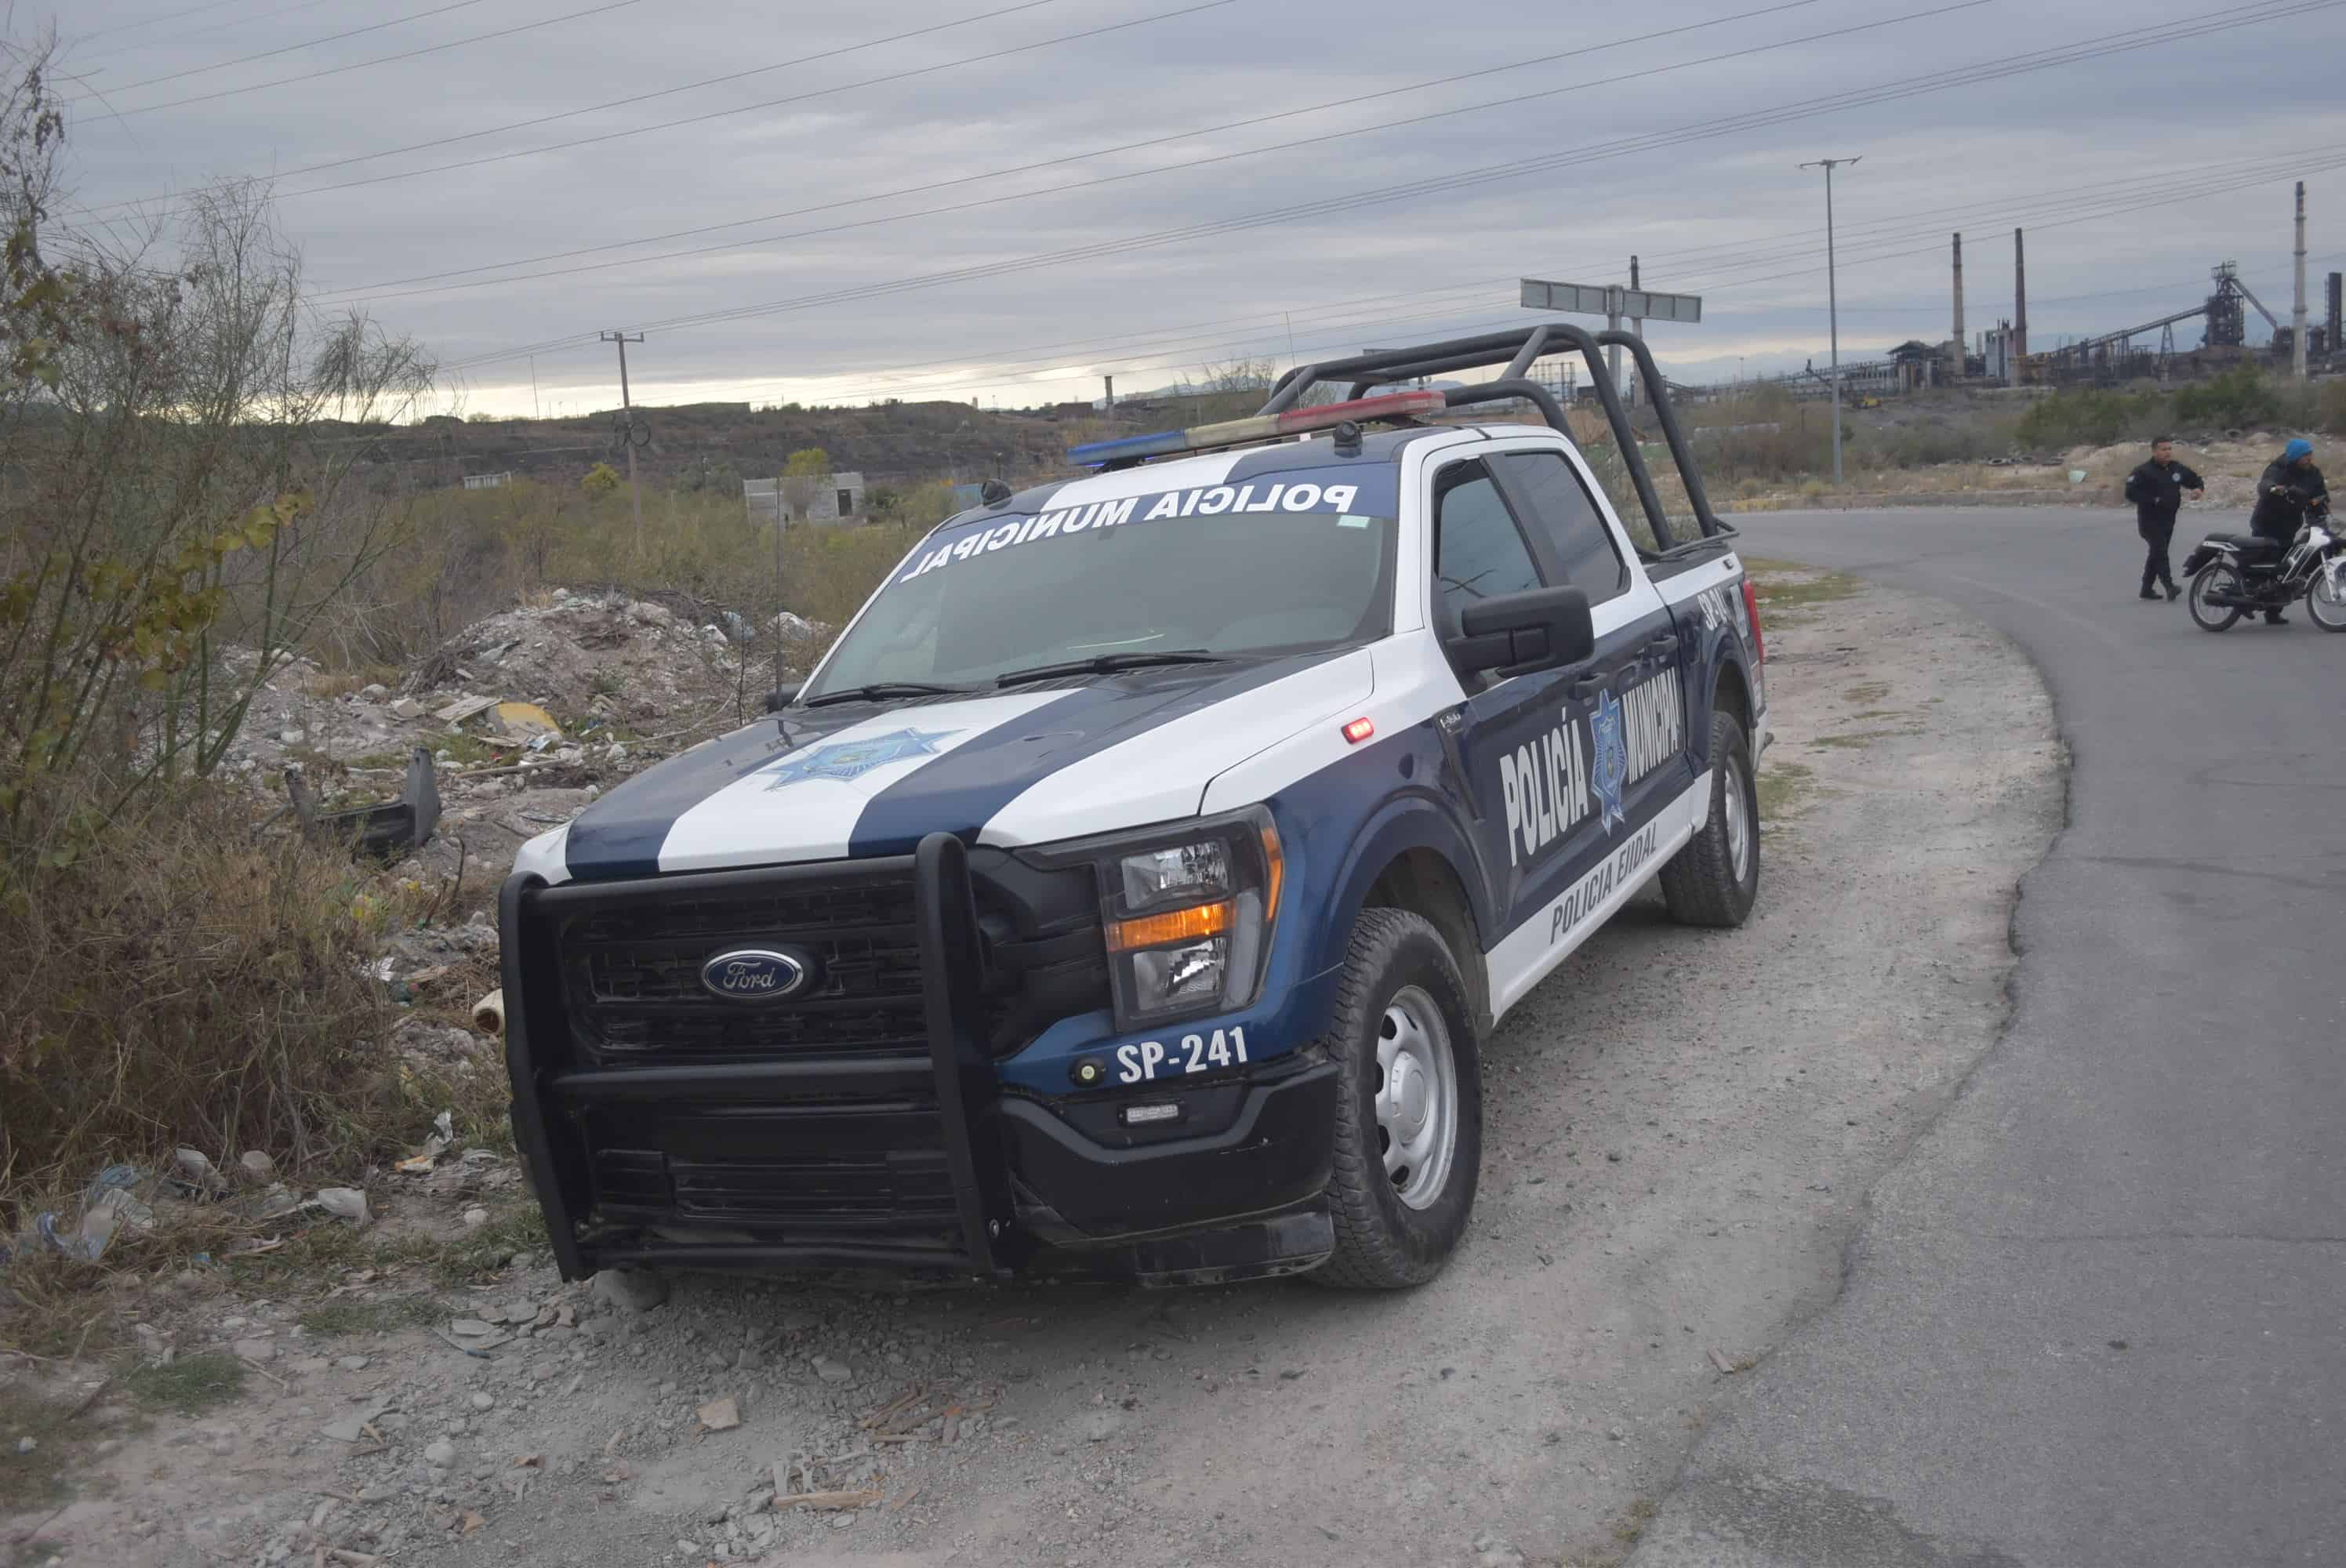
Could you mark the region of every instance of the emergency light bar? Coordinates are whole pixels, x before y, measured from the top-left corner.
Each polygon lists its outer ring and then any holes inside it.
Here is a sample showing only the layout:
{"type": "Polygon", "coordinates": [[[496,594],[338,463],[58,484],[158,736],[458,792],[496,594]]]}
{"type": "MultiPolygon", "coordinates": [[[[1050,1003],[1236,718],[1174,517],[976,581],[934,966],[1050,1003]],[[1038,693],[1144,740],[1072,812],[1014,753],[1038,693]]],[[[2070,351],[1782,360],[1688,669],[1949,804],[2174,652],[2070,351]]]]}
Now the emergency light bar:
{"type": "Polygon", "coordinates": [[[1424,389],[1388,394],[1190,428],[1077,445],[1068,451],[1069,461],[1078,465],[1099,466],[1178,453],[1201,451],[1323,429],[1344,423],[1439,412],[1447,406],[1443,392],[1424,389]]]}

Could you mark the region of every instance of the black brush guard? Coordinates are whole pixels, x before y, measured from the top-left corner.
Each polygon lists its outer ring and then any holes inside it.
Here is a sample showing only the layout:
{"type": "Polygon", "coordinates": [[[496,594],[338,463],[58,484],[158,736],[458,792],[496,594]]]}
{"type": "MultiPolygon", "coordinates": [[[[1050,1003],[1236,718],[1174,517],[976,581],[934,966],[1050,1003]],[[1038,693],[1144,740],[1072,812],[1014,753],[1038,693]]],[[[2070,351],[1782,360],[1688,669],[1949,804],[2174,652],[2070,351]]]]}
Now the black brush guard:
{"type": "MultiPolygon", "coordinates": [[[[984,1276],[1007,1274],[1028,1249],[1005,1235],[1014,1213],[991,1066],[983,1048],[978,919],[965,847],[953,834],[931,833],[909,858],[670,876],[622,884],[549,884],[523,874],[508,880],[500,897],[507,1054],[515,1136],[542,1207],[556,1263],[566,1279],[616,1266],[923,1268],[984,1276]],[[913,925],[920,953],[920,1014],[926,1049],[766,1054],[750,1060],[682,1064],[580,1064],[553,927],[566,908],[651,904],[838,881],[844,876],[878,881],[910,877],[913,925]],[[684,1107],[698,1115],[857,1112],[879,1105],[901,1125],[916,1122],[938,1151],[951,1214],[941,1233],[913,1238],[791,1237],[787,1222],[750,1241],[692,1241],[660,1238],[652,1225],[587,1225],[602,1176],[584,1129],[586,1117],[606,1107],[684,1107]]],[[[744,1228],[722,1217],[699,1227],[722,1232],[744,1228]]],[[[690,1220],[670,1220],[668,1228],[694,1228],[690,1220]]]]}

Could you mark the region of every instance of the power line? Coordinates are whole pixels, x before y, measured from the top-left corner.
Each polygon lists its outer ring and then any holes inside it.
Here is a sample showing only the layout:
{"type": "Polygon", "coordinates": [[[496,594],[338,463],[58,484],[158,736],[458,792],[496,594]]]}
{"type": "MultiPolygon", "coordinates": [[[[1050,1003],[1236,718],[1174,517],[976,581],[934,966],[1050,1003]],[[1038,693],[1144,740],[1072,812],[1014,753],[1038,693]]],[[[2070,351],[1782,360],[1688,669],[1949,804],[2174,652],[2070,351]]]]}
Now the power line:
{"type": "MultiPolygon", "coordinates": [[[[1340,98],[1125,143],[1096,148],[1051,158],[772,213],[623,240],[566,249],[511,260],[330,290],[329,294],[345,294],[431,281],[652,244],[914,195],[1043,170],[1097,158],[1109,157],[1198,137],[1413,93],[1694,31],[1817,4],[1819,0],[1791,0],[1713,20],[1688,25],[1340,98]]],[[[1600,82],[1580,84],[1443,111],[1443,115],[1453,115],[1607,85],[1600,82]]],[[[640,262],[734,248],[729,244],[634,260],[640,262]]],[[[1341,135],[1354,136],[1419,121],[1406,120],[1357,128],[1341,135]]],[[[1179,164],[1117,178],[1138,178],[1195,166],[1179,164]]],[[[1227,157],[1252,156],[1305,144],[1292,143],[1227,157]]],[[[1084,187],[1076,184],[1023,195],[1040,196],[1084,187]]],[[[762,238],[735,243],[754,244],[769,242],[762,238]]],[[[1707,63],[1697,59],[1686,65],[1707,63]]]]}
{"type": "MultiPolygon", "coordinates": [[[[110,92],[123,92],[248,64],[423,19],[481,4],[484,0],[453,0],[436,8],[393,18],[319,38],[176,72],[109,88],[110,92]]],[[[92,92],[85,97],[99,96],[92,92]]]]}
{"type": "MultiPolygon", "coordinates": [[[[1820,97],[1717,119],[1350,194],[1081,246],[644,323],[661,330],[678,330],[855,301],[1120,254],[1454,190],[1811,117],[1848,107],[1867,107],[2193,37],[2222,27],[2334,8],[2346,0],[2295,0],[2283,4],[2208,14],[2111,41],[2085,41],[2007,58],[1820,97]]],[[[581,341],[575,334],[467,358],[446,368],[463,369],[536,352],[546,353],[575,347],[581,341]]]]}
{"type": "MultiPolygon", "coordinates": [[[[674,87],[374,152],[304,166],[272,175],[272,178],[290,178],[466,142],[660,99],[921,37],[1056,4],[1063,0],[1021,0],[1015,4],[948,22],[930,25],[674,87]]],[[[875,77],[846,87],[823,89],[823,93],[848,91],[964,65],[986,62],[1000,56],[981,55],[889,76],[875,77]]],[[[443,170],[437,168],[365,178],[282,193],[287,198],[319,194],[443,170]]],[[[157,196],[103,203],[87,210],[107,211],[182,197],[187,191],[172,191],[157,196]]],[[[1013,54],[1094,36],[1086,31],[1002,52],[1013,54]]],[[[725,113],[747,113],[801,101],[792,97],[741,107],[725,113]]],[[[515,158],[586,144],[581,140],[499,156],[515,158]]],[[[1110,32],[1159,19],[1153,16],[1094,30],[1110,32]]],[[[1210,5],[1189,7],[1189,11],[1210,9],[1210,5]]],[[[463,162],[441,168],[472,167],[463,162]]],[[[1187,9],[1164,15],[1188,15],[1187,9]]]]}
{"type": "Polygon", "coordinates": [[[484,42],[493,41],[602,14],[638,4],[641,0],[608,0],[606,4],[446,42],[268,81],[160,103],[112,111],[114,117],[121,118],[261,91],[436,54],[484,42]]]}
{"type": "MultiPolygon", "coordinates": [[[[2241,184],[2190,184],[2195,177],[2268,171],[2269,178],[2286,178],[2280,171],[2302,169],[2306,159],[2346,149],[2346,142],[2282,151],[2254,158],[2168,167],[2134,181],[2099,181],[2049,188],[2021,199],[1995,198],[1908,211],[1843,229],[1862,243],[1906,238],[1948,221],[1988,211],[1995,216],[1984,221],[2013,221],[2046,207],[2075,212],[2076,192],[2091,191],[2127,209],[2146,194],[2163,192],[2174,196],[2244,188],[2241,184]]],[[[1146,342],[1211,328],[1279,320],[1283,311],[1268,311],[1126,332],[966,352],[952,359],[865,369],[862,373],[880,377],[964,365],[974,356],[996,368],[1110,352],[1141,352],[1146,342]],[[1026,359],[1003,359],[1004,354],[1025,355],[1026,359]]],[[[1730,265],[1757,260],[1771,262],[1816,253],[1812,229],[1647,254],[1648,260],[1703,257],[1712,265],[1730,265]],[[1772,249],[1788,239],[1800,243],[1789,251],[1772,249]]],[[[1302,311],[1310,316],[1399,300],[1423,300],[1436,295],[1512,284],[1515,274],[1408,289],[1329,301],[1302,311]]],[[[738,384],[752,385],[808,380],[803,375],[757,379],[738,384]]],[[[2108,296],[2073,296],[2043,303],[2108,296]]],[[[894,390],[883,384],[874,396],[894,390]]]]}
{"type": "Polygon", "coordinates": [[[140,27],[153,25],[187,16],[213,11],[240,2],[238,0],[209,0],[209,3],[157,15],[117,24],[82,36],[84,39],[94,39],[140,27]]]}
{"type": "MultiPolygon", "coordinates": [[[[271,19],[330,4],[332,0],[299,0],[294,4],[252,16],[231,17],[175,33],[156,36],[103,52],[90,58],[97,60],[110,59],[145,51],[164,44],[200,36],[223,29],[271,19]]],[[[84,39],[102,36],[108,33],[169,18],[166,17],[141,24],[126,24],[115,28],[83,36],[84,39]]],[[[217,9],[217,5],[194,8],[198,12],[217,9]]],[[[236,0],[220,0],[220,4],[233,4],[236,0]]]]}
{"type": "MultiPolygon", "coordinates": [[[[1094,358],[1079,368],[1054,377],[1008,371],[1002,361],[994,361],[994,371],[981,380],[907,385],[886,383],[827,394],[842,402],[879,396],[922,395],[1009,382],[1032,385],[1059,381],[1086,380],[1111,363],[1117,374],[1172,367],[1194,361],[1200,349],[1152,363],[1094,358]]],[[[2276,158],[2257,178],[2196,185],[2173,178],[2174,170],[2160,178],[2164,189],[2172,197],[2181,198],[2238,188],[2289,178],[2309,167],[2295,158],[2276,158]]],[[[1185,341],[1194,343],[1212,342],[1230,351],[1247,344],[1276,344],[1282,337],[1280,329],[1269,323],[1281,312],[1262,312],[1260,316],[1225,319],[1235,321],[1262,320],[1265,325],[1252,336],[1232,339],[1228,333],[1185,340],[1178,338],[1152,346],[1136,345],[1126,352],[1160,353],[1185,341]]],[[[1433,290],[1403,290],[1328,303],[1304,313],[1309,316],[1367,306],[1393,299],[1428,299],[1433,294],[1494,286],[1512,278],[1480,280],[1433,290]]],[[[1741,277],[1703,277],[1690,285],[1708,294],[1719,294],[1790,277],[1809,275],[1810,269],[1741,277]]],[[[2121,191],[2106,205],[2056,222],[2035,224],[2039,229],[2071,226],[2131,213],[2138,209],[2138,196],[2121,191]]],[[[1845,267],[1938,253],[1945,241],[1935,238],[1930,245],[1859,256],[1845,261],[1845,267]]],[[[1394,317],[1384,311],[1372,312],[1357,324],[1384,326],[1402,321],[1447,319],[1460,312],[1454,310],[1394,317]]],[[[1115,340],[1077,340],[1074,344],[1045,346],[1075,349],[1108,343],[1115,340]]],[[[803,376],[791,378],[765,378],[738,384],[751,385],[820,378],[803,376]]],[[[2047,196],[2027,199],[2025,209],[2033,209],[2055,199],[2047,196]]],[[[1074,359],[1076,352],[1036,355],[1043,361],[1074,359]]],[[[2346,157],[2313,166],[2318,169],[2346,164],[2346,157]]],[[[2044,302],[2054,303],[2102,297],[2084,294],[2044,302]]],[[[1519,316],[1486,323],[1492,329],[1514,323],[1519,316]]],[[[2015,216],[2025,209],[2007,209],[2004,217],[2015,216]]],[[[1807,254],[1813,256],[1820,250],[1812,243],[1807,254]]],[[[2066,203],[2063,209],[2074,211],[2074,203],[2066,203]]],[[[1222,323],[1209,321],[1194,325],[1209,326],[1222,323]]]]}
{"type": "MultiPolygon", "coordinates": [[[[881,226],[926,217],[957,213],[1142,179],[1340,141],[1358,137],[1573,93],[1581,92],[1842,36],[1975,7],[1992,0],[1954,0],[1933,9],[1856,24],[1808,36],[1776,41],[1638,70],[1441,110],[1254,148],[1207,155],[1144,169],[1125,171],[1067,183],[1035,191],[1015,192],[821,227],[608,261],[515,274],[465,283],[453,283],[369,297],[386,300],[544,279],[680,259],[881,226]]],[[[1345,106],[1352,103],[1441,85],[1458,78],[1441,78],[1427,83],[1279,113],[1113,148],[998,172],[1013,174],[1090,157],[1107,156],[1132,149],[1345,106]]],[[[911,193],[900,190],[801,209],[812,212],[911,193]]],[[[344,297],[394,285],[378,284],[327,290],[323,297],[344,297]]],[[[591,247],[555,255],[578,255],[610,247],[591,247]]],[[[1632,43],[1664,35],[1656,34],[1620,42],[1632,43]]],[[[986,174],[970,178],[994,178],[986,174]]],[[[944,185],[967,182],[947,180],[944,185]]]]}

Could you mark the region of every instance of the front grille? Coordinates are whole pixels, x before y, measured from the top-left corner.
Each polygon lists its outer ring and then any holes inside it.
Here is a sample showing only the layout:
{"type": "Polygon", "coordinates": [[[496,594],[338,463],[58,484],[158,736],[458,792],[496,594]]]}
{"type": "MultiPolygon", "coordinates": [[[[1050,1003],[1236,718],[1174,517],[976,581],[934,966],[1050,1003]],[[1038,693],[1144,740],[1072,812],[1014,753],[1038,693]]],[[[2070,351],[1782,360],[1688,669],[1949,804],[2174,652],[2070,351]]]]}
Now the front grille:
{"type": "Polygon", "coordinates": [[[655,1059],[663,1063],[720,1061],[778,1054],[926,1051],[923,991],[910,878],[841,868],[838,881],[796,881],[669,898],[638,886],[608,905],[586,904],[557,921],[555,934],[574,1044],[585,1060],[608,1065],[655,1059]],[[711,996],[699,983],[703,962],[729,946],[784,945],[812,956],[813,971],[806,989],[784,1002],[745,1004],[711,996]]]}

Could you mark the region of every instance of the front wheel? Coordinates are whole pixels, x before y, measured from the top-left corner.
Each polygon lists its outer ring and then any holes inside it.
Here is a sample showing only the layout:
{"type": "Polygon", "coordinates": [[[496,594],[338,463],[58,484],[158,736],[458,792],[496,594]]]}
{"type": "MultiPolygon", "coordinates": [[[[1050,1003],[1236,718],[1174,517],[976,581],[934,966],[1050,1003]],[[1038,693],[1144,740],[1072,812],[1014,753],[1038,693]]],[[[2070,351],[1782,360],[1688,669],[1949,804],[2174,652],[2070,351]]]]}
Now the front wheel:
{"type": "Polygon", "coordinates": [[[1339,1068],[1338,1109],[1329,1198],[1336,1236],[1336,1251],[1310,1278],[1341,1288],[1394,1288],[1422,1284],[1439,1273],[1465,1231],[1479,1178],[1482,1092],[1473,1012],[1454,958],[1435,927],[1415,913],[1387,908],[1364,909],[1354,924],[1326,1044],[1339,1068]]]}
{"type": "Polygon", "coordinates": [[[2215,603],[2209,599],[2212,593],[2236,601],[2246,597],[2245,585],[2236,567],[2219,559],[2202,567],[2192,578],[2186,600],[2193,620],[2201,629],[2216,634],[2227,630],[2240,619],[2244,611],[2239,603],[2215,603]]]}
{"type": "Polygon", "coordinates": [[[2328,561],[2319,565],[2307,592],[2307,606],[2310,616],[2321,630],[2332,633],[2346,632],[2346,580],[2341,580],[2338,574],[2346,570],[2346,562],[2328,561]]]}

